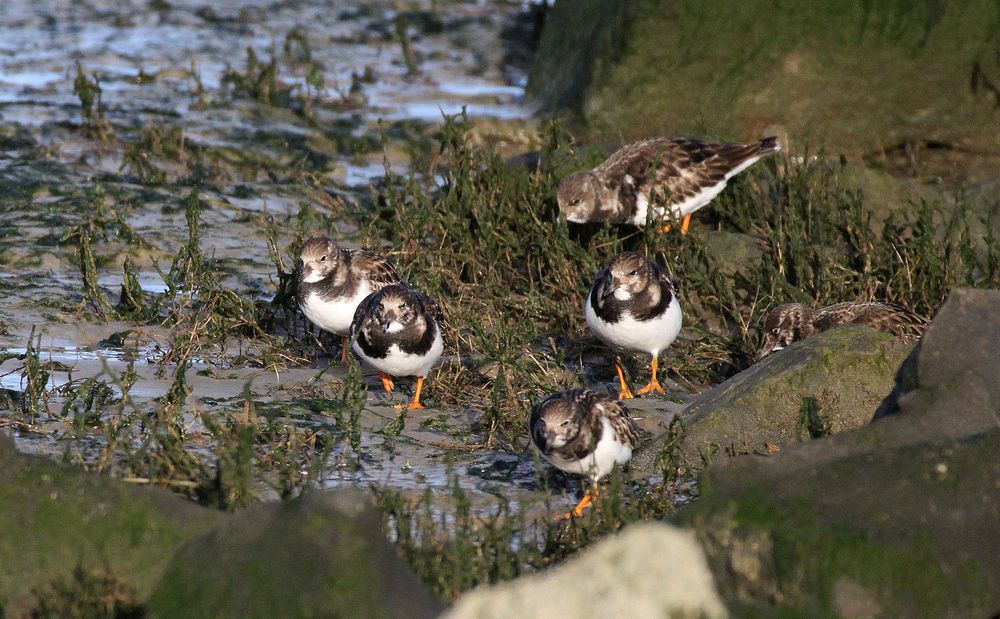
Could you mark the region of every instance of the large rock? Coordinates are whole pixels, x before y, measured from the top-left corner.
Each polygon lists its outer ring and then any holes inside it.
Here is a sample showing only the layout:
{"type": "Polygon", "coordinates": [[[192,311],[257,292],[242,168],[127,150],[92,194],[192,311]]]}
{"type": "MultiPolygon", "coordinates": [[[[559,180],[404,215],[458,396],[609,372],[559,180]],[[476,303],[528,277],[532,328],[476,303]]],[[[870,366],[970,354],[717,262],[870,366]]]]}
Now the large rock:
{"type": "Polygon", "coordinates": [[[588,619],[595,617],[721,617],[726,615],[701,549],[691,532],[659,523],[630,526],[616,536],[603,540],[557,567],[536,575],[524,577],[508,583],[476,590],[461,597],[444,619],[526,619],[555,617],[588,619]]]}
{"type": "Polygon", "coordinates": [[[284,504],[261,504],[239,512],[205,537],[190,542],[178,554],[146,609],[149,617],[434,617],[443,608],[386,540],[379,514],[372,505],[369,495],[360,491],[345,490],[333,492],[314,492],[284,504]]]}
{"type": "Polygon", "coordinates": [[[890,2],[822,2],[803,4],[794,0],[726,0],[707,4],[698,0],[611,2],[603,0],[577,0],[552,6],[528,84],[528,92],[547,109],[572,108],[582,113],[593,131],[609,136],[644,137],[651,134],[706,133],[748,140],[773,131],[794,136],[796,152],[810,145],[850,154],[882,153],[907,140],[955,144],[995,153],[1000,147],[996,85],[1000,84],[1000,67],[994,57],[1000,42],[1000,7],[992,0],[946,3],[924,0],[902,4],[890,2]]]}
{"type": "Polygon", "coordinates": [[[39,599],[63,584],[73,582],[75,572],[100,574],[119,591],[127,592],[130,605],[146,599],[162,575],[175,550],[187,540],[200,536],[222,519],[222,512],[204,508],[165,490],[131,485],[100,475],[85,473],[74,467],[59,464],[40,457],[20,454],[8,437],[0,435],[0,604],[10,616],[21,616],[38,607],[39,599]]]}
{"type": "Polygon", "coordinates": [[[1000,291],[955,290],[900,373],[901,382],[881,419],[861,429],[788,447],[772,457],[739,458],[718,462],[701,477],[702,498],[680,512],[679,521],[696,527],[725,599],[743,612],[761,614],[792,610],[811,616],[863,617],[868,616],[990,616],[1000,609],[1000,432],[997,415],[1000,405],[1000,291]]]}
{"type": "Polygon", "coordinates": [[[896,387],[877,412],[876,418],[901,412],[912,415],[912,425],[921,433],[942,433],[949,436],[963,436],[994,424],[1000,425],[1000,352],[1000,290],[957,289],[952,292],[919,344],[897,373],[896,387]],[[932,429],[935,424],[943,424],[939,430],[932,429]]]}
{"type": "Polygon", "coordinates": [[[643,472],[660,471],[660,454],[673,458],[673,464],[688,472],[700,470],[706,463],[719,456],[752,453],[766,453],[806,437],[800,422],[804,397],[816,397],[821,414],[834,433],[862,426],[870,421],[874,410],[893,388],[893,374],[912,347],[889,334],[863,326],[850,325],[830,330],[794,344],[772,355],[696,398],[680,417],[683,428],[680,441],[663,454],[664,446],[673,438],[667,433],[638,449],[632,460],[633,469],[643,472]]]}

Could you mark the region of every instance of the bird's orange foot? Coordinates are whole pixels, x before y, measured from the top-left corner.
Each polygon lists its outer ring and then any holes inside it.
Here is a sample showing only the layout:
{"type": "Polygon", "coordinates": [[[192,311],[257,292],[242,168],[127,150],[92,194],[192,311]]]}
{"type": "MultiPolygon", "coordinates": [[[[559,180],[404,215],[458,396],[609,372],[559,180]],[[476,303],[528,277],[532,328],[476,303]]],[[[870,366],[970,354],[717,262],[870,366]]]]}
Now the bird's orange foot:
{"type": "Polygon", "coordinates": [[[649,393],[655,393],[664,394],[665,392],[658,380],[658,356],[653,356],[651,362],[651,377],[648,384],[637,392],[640,396],[649,393]]]}
{"type": "Polygon", "coordinates": [[[647,385],[635,392],[640,395],[644,395],[650,393],[666,394],[661,385],[654,376],[647,385]]]}
{"type": "Polygon", "coordinates": [[[413,400],[408,406],[409,409],[424,409],[425,407],[420,401],[421,392],[424,380],[422,377],[417,377],[416,387],[413,400]]]}
{"type": "Polygon", "coordinates": [[[341,366],[346,366],[348,361],[348,351],[350,346],[350,342],[349,338],[342,338],[341,366]]]}
{"type": "Polygon", "coordinates": [[[568,520],[574,517],[578,518],[582,516],[587,508],[593,504],[593,499],[591,493],[587,492],[577,505],[573,509],[573,510],[557,518],[557,520],[568,520]]]}
{"type": "Polygon", "coordinates": [[[394,387],[394,382],[391,376],[381,371],[380,376],[383,386],[383,387],[387,394],[391,395],[393,391],[394,387]]]}
{"type": "Polygon", "coordinates": [[[635,397],[626,380],[619,360],[616,356],[615,363],[615,367],[620,383],[620,387],[618,399],[620,400],[625,399],[630,399],[635,397]]]}

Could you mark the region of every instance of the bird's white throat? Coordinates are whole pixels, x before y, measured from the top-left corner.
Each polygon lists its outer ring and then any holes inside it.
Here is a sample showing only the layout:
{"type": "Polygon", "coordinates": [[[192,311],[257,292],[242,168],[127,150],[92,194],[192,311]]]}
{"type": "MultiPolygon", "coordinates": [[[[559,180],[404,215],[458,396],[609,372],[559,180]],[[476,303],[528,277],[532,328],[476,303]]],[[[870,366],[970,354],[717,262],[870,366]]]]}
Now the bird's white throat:
{"type": "Polygon", "coordinates": [[[323,275],[318,272],[314,270],[305,276],[302,281],[306,283],[317,283],[323,279],[323,275]]]}

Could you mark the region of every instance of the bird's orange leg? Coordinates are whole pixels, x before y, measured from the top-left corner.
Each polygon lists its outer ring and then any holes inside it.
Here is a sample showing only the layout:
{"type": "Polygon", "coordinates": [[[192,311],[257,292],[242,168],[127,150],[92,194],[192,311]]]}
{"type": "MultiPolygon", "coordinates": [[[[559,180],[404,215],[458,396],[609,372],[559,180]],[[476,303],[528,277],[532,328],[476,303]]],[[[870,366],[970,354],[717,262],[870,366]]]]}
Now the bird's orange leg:
{"type": "Polygon", "coordinates": [[[692,218],[692,214],[687,214],[683,219],[681,225],[681,231],[683,235],[686,235],[692,218]]]}
{"type": "Polygon", "coordinates": [[[412,402],[408,406],[409,409],[424,409],[425,407],[420,401],[420,397],[421,395],[424,378],[418,376],[416,380],[416,387],[414,396],[412,402]]]}
{"type": "Polygon", "coordinates": [[[629,398],[633,398],[635,397],[628,384],[624,376],[619,357],[616,356],[614,363],[620,382],[619,400],[629,398]]]}
{"type": "Polygon", "coordinates": [[[671,224],[667,224],[661,229],[659,233],[661,236],[669,232],[672,228],[671,224]]]}
{"type": "Polygon", "coordinates": [[[593,498],[599,495],[598,485],[595,482],[590,489],[586,492],[584,496],[573,509],[573,510],[560,517],[559,520],[567,520],[573,517],[579,518],[583,515],[585,510],[593,504],[593,498]]]}
{"type": "Polygon", "coordinates": [[[649,383],[644,387],[638,390],[637,393],[641,395],[649,393],[655,393],[664,394],[665,392],[658,380],[657,374],[658,368],[658,356],[653,356],[651,364],[651,377],[649,383]]]}
{"type": "Polygon", "coordinates": [[[391,396],[394,388],[394,383],[392,377],[384,372],[380,372],[380,376],[384,389],[387,394],[391,396]]]}
{"type": "Polygon", "coordinates": [[[346,367],[348,359],[348,352],[350,344],[350,339],[347,337],[342,337],[342,344],[341,365],[346,367]]]}

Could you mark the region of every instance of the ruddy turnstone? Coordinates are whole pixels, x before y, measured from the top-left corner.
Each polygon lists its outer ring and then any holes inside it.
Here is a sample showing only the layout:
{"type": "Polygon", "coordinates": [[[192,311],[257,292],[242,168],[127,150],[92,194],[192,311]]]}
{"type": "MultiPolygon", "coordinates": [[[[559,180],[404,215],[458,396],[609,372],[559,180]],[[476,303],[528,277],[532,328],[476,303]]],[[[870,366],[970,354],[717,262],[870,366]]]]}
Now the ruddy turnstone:
{"type": "Polygon", "coordinates": [[[919,337],[929,324],[928,320],[900,306],[878,302],[855,301],[835,304],[815,310],[798,303],[783,304],[774,309],[765,320],[764,342],[756,357],[758,361],[773,352],[779,351],[794,342],[805,339],[825,330],[844,324],[864,324],[903,337],[919,337]]]}
{"type": "Polygon", "coordinates": [[[392,377],[416,376],[416,386],[413,399],[408,407],[412,409],[424,408],[420,401],[423,383],[429,371],[443,353],[443,314],[438,304],[426,295],[403,284],[392,284],[370,295],[358,305],[351,328],[353,349],[362,361],[380,371],[384,389],[391,395],[394,385],[392,377]]]}
{"type": "Polygon", "coordinates": [[[590,290],[585,304],[586,320],[595,335],[616,351],[615,366],[620,382],[619,399],[635,397],[623,375],[619,353],[626,351],[646,352],[652,356],[650,382],[636,393],[665,393],[657,378],[658,355],[672,343],[679,333],[682,323],[682,312],[672,284],[663,267],[634,252],[626,252],[615,257],[610,264],[598,274],[590,290]]]}
{"type": "Polygon", "coordinates": [[[574,173],[563,179],[556,194],[560,211],[567,220],[576,223],[596,222],[627,223],[638,226],[646,225],[649,206],[653,204],[653,218],[673,217],[682,219],[681,231],[686,234],[692,213],[706,205],[724,189],[729,179],[761,158],[781,150],[776,137],[770,137],[748,144],[708,142],[688,137],[663,137],[648,139],[625,145],[594,169],[574,173]]]}
{"type": "Polygon", "coordinates": [[[639,430],[625,405],[602,393],[584,389],[574,389],[551,395],[533,408],[530,420],[530,432],[532,441],[545,459],[561,471],[586,476],[592,484],[572,513],[579,517],[597,494],[597,482],[611,471],[616,464],[623,465],[631,459],[633,450],[638,444],[639,430]]]}
{"type": "Polygon", "coordinates": [[[304,242],[300,254],[301,265],[296,294],[299,306],[310,321],[322,329],[343,337],[341,363],[346,363],[351,324],[358,304],[371,293],[391,284],[400,282],[400,278],[392,264],[384,257],[374,252],[339,247],[326,237],[313,237],[304,242]]]}

